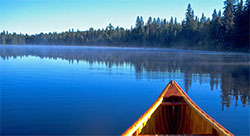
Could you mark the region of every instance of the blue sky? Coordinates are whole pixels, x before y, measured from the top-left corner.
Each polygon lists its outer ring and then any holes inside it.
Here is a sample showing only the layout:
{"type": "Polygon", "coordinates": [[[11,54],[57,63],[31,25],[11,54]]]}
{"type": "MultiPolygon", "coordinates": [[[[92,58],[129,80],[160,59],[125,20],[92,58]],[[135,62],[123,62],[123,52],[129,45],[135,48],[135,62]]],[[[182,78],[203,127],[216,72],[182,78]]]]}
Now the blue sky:
{"type": "Polygon", "coordinates": [[[59,32],[66,31],[72,28],[75,30],[87,30],[91,27],[98,28],[105,28],[110,23],[115,26],[120,26],[125,28],[129,28],[135,25],[135,20],[137,16],[143,16],[145,22],[149,16],[156,17],[165,18],[169,20],[171,16],[176,17],[179,22],[184,19],[187,6],[190,2],[195,14],[200,17],[203,11],[207,17],[210,17],[214,9],[221,10],[223,9],[223,0],[0,0],[0,31],[7,30],[10,32],[25,33],[31,34],[43,32],[59,32]]]}

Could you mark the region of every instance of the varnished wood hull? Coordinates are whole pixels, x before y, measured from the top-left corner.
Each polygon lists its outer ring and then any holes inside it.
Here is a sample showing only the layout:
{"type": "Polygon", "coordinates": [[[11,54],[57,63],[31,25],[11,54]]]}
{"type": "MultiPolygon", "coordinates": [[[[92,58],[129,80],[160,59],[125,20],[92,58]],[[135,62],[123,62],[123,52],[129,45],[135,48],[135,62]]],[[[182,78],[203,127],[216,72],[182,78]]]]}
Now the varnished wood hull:
{"type": "Polygon", "coordinates": [[[222,126],[208,115],[191,100],[187,95],[179,86],[175,81],[171,81],[163,91],[161,94],[149,109],[131,126],[122,135],[163,135],[207,135],[232,136],[233,134],[231,133],[222,126]]]}

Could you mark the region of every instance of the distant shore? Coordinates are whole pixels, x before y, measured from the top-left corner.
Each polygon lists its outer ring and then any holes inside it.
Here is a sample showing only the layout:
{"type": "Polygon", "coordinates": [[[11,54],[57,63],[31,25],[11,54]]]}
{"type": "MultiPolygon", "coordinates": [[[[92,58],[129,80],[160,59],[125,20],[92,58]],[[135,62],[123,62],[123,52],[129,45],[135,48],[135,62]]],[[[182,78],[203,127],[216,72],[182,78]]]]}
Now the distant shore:
{"type": "Polygon", "coordinates": [[[176,52],[195,53],[210,54],[233,54],[246,55],[250,55],[249,52],[230,51],[221,51],[207,50],[189,49],[183,49],[173,48],[155,47],[147,47],[129,46],[118,46],[100,45],[31,45],[33,44],[25,45],[16,45],[12,44],[6,45],[1,45],[0,43],[0,47],[3,46],[16,46],[20,47],[25,46],[40,46],[59,47],[76,47],[91,48],[108,49],[116,49],[133,50],[137,50],[158,51],[171,51],[176,52]]]}

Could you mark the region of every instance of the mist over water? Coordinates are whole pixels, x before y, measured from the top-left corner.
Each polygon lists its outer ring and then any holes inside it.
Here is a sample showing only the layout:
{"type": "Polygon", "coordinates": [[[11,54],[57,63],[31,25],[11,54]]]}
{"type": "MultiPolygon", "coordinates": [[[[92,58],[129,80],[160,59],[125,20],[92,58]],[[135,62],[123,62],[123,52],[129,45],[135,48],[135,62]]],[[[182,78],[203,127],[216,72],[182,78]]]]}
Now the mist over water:
{"type": "Polygon", "coordinates": [[[47,134],[54,135],[68,134],[73,135],[98,135],[102,134],[107,135],[118,135],[122,133],[138,118],[143,114],[159,95],[163,89],[170,80],[175,80],[201,108],[226,128],[236,135],[245,135],[249,134],[249,107],[250,99],[249,78],[250,54],[238,53],[214,52],[159,49],[121,48],[100,47],[40,46],[0,46],[1,54],[0,62],[1,66],[1,111],[2,115],[1,122],[1,130],[2,134],[23,134],[21,135],[32,134],[43,135],[47,134]]]}

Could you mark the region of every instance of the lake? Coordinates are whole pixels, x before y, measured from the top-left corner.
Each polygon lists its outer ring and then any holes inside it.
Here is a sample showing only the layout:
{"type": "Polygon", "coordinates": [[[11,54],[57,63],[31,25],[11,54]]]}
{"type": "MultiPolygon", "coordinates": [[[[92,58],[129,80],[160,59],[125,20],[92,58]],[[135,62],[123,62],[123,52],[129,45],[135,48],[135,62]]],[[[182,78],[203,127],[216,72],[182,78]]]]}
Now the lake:
{"type": "Polygon", "coordinates": [[[15,45],[11,46],[0,46],[1,55],[0,59],[1,111],[1,135],[120,135],[142,115],[153,103],[170,80],[175,80],[187,93],[193,101],[218,122],[235,135],[249,135],[249,114],[250,102],[249,73],[250,63],[249,59],[250,55],[243,53],[210,52],[206,51],[187,51],[168,49],[150,49],[128,48],[102,47],[58,46],[32,46],[15,45]]]}

